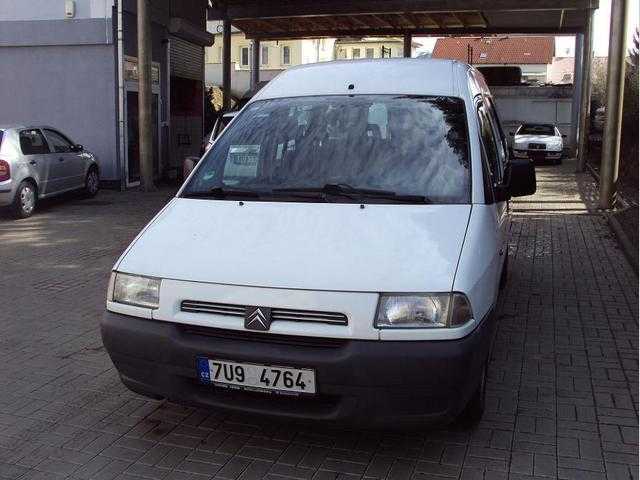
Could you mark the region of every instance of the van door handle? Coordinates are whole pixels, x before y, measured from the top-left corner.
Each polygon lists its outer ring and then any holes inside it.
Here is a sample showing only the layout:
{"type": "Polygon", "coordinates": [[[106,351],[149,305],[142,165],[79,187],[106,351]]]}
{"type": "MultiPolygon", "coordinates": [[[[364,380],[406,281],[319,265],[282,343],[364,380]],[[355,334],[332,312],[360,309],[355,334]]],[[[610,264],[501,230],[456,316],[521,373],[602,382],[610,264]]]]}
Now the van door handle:
{"type": "Polygon", "coordinates": [[[63,156],[62,158],[61,156],[58,160],[59,162],[63,162],[64,160],[63,156]]]}

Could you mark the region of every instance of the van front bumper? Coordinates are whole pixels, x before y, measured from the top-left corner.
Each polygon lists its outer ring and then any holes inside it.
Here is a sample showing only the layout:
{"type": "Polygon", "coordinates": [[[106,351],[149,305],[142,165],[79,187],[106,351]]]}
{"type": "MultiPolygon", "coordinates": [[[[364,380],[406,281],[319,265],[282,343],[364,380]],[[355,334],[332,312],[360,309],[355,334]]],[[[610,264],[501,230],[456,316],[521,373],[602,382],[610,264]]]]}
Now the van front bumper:
{"type": "Polygon", "coordinates": [[[435,341],[370,341],[297,337],[203,328],[106,312],[101,323],[103,342],[125,385],[136,393],[155,398],[163,398],[182,404],[291,419],[382,426],[404,426],[449,422],[460,414],[479,385],[483,366],[488,356],[495,329],[494,315],[489,314],[471,334],[459,340],[435,341]],[[317,395],[297,397],[232,390],[200,383],[197,376],[196,357],[204,357],[260,364],[269,364],[314,369],[316,373],[317,395]]]}

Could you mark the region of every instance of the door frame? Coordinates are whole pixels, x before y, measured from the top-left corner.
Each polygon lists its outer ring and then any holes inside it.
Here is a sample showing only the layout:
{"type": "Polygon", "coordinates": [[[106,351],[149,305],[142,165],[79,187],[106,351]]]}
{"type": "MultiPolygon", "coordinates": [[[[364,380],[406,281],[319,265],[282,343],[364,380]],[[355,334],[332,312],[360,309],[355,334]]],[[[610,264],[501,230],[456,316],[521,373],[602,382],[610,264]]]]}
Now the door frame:
{"type": "MultiPolygon", "coordinates": [[[[139,186],[140,180],[131,182],[129,178],[129,153],[128,112],[127,97],[129,92],[139,93],[139,86],[137,82],[131,81],[126,81],[125,83],[123,105],[124,103],[124,140],[125,144],[124,155],[124,168],[125,184],[127,188],[139,186]]],[[[155,121],[158,133],[157,145],[158,151],[158,168],[161,172],[162,164],[162,132],[161,128],[162,124],[161,120],[162,116],[163,99],[161,95],[161,88],[159,84],[152,84],[152,95],[157,95],[158,100],[157,117],[155,121]]]]}

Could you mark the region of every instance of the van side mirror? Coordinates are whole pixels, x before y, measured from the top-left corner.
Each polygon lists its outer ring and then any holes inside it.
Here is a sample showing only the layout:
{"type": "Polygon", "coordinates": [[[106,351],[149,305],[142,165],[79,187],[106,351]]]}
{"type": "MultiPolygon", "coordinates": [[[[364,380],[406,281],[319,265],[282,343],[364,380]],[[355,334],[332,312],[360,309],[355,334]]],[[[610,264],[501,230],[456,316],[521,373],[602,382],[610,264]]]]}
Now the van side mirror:
{"type": "Polygon", "coordinates": [[[509,136],[513,137],[515,134],[514,132],[509,132],[509,136]]]}
{"type": "Polygon", "coordinates": [[[562,138],[567,138],[567,135],[566,134],[562,134],[562,138]]]}
{"type": "Polygon", "coordinates": [[[536,179],[535,166],[533,162],[527,159],[513,159],[508,168],[507,174],[508,184],[507,182],[509,196],[514,197],[518,197],[531,195],[536,192],[536,179]]]}

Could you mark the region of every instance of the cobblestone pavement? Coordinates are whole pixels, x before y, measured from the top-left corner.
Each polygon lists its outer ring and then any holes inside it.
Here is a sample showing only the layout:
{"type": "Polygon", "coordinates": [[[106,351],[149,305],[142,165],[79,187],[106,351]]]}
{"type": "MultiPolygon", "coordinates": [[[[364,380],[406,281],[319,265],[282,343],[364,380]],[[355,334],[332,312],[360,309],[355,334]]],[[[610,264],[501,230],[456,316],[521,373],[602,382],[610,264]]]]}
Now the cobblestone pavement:
{"type": "Polygon", "coordinates": [[[541,192],[534,198],[515,203],[510,246],[510,272],[507,290],[500,303],[500,326],[489,372],[488,411],[475,429],[455,424],[443,430],[408,432],[339,431],[193,409],[144,399],[123,388],[100,341],[98,322],[103,309],[107,275],[116,257],[171,193],[166,191],[154,194],[103,192],[94,200],[71,198],[47,203],[37,215],[23,222],[0,218],[0,479],[99,479],[342,480],[370,479],[423,480],[434,478],[489,479],[623,479],[638,478],[638,280],[628,265],[602,217],[589,213],[589,179],[573,176],[571,162],[564,167],[540,167],[541,192]]]}

